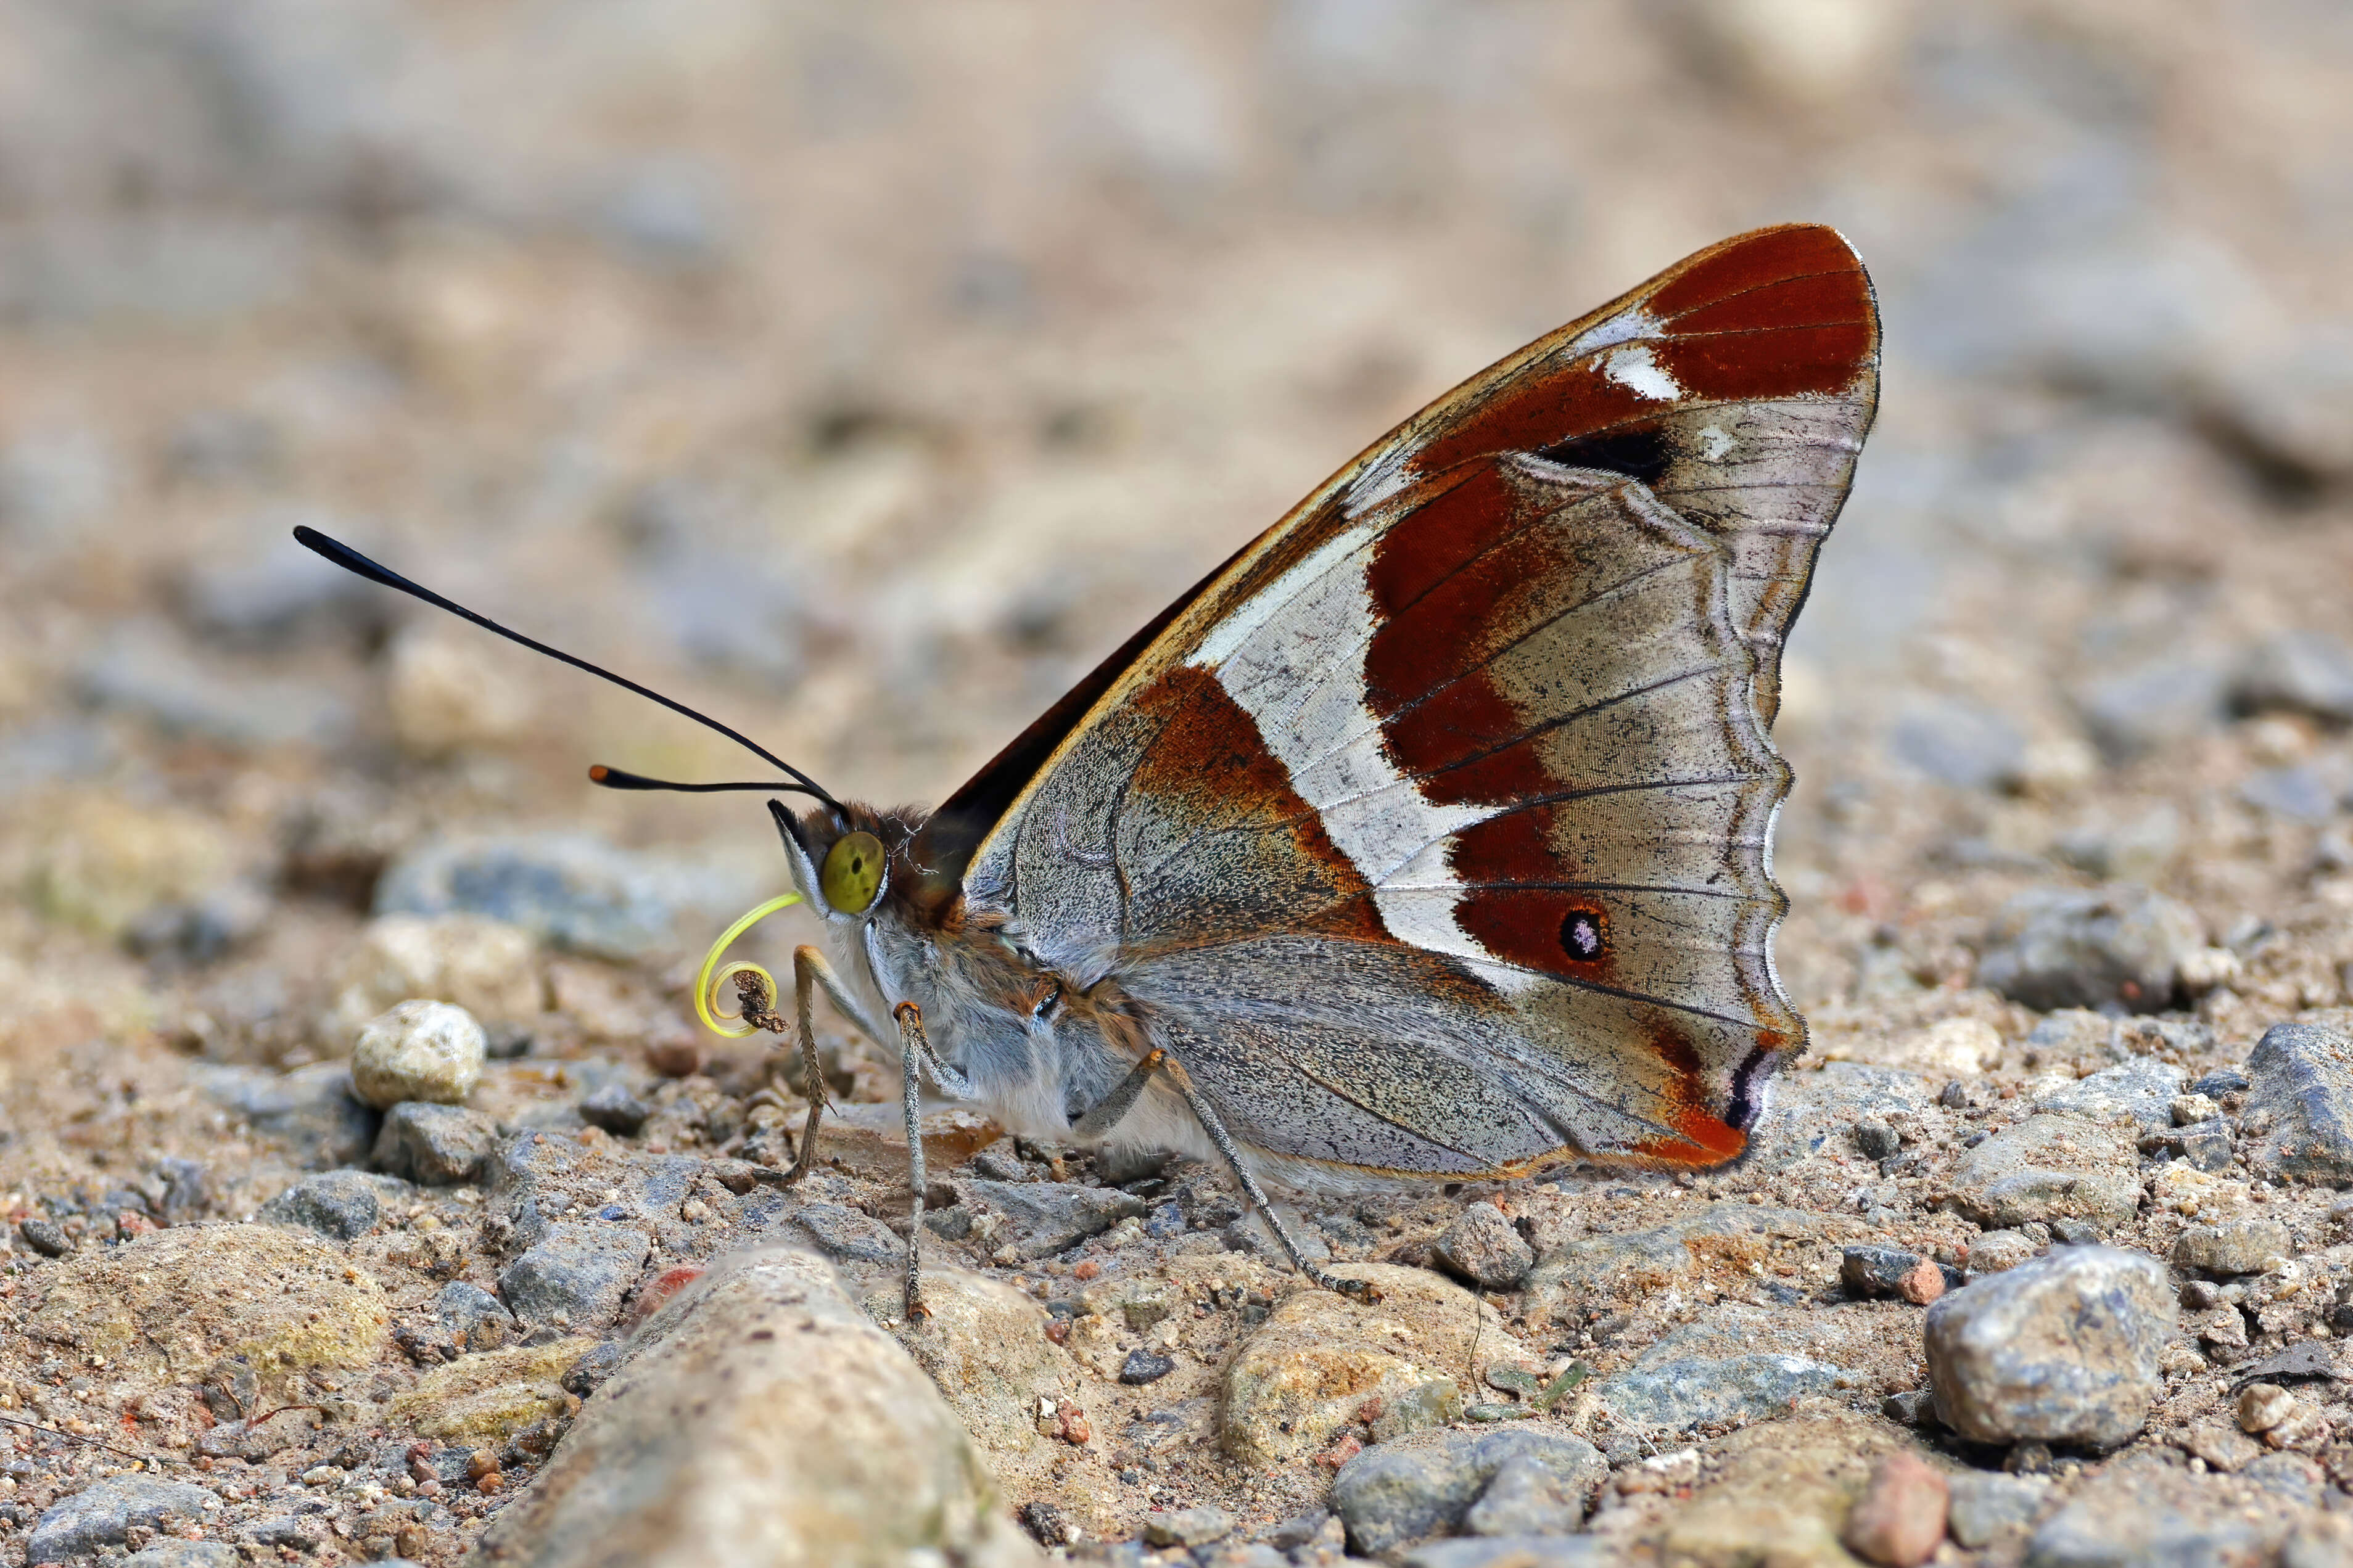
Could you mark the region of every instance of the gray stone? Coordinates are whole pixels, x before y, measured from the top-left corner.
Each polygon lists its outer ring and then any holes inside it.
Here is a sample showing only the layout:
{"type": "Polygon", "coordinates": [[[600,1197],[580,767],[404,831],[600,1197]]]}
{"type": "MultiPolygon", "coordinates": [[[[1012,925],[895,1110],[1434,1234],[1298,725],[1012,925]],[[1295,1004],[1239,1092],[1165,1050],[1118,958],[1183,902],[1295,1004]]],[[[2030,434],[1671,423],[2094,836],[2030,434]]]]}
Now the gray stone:
{"type": "Polygon", "coordinates": [[[372,1163],[384,1172],[427,1185],[446,1185],[482,1181],[491,1168],[501,1140],[497,1123],[484,1113],[452,1105],[409,1101],[395,1105],[385,1115],[372,1154],[372,1163]]]}
{"type": "Polygon", "coordinates": [[[2036,1099],[2039,1110],[2076,1113],[2105,1121],[2128,1116],[2147,1129],[2161,1129],[2170,1126],[2172,1100],[2180,1093],[2185,1075],[2178,1067],[2148,1058],[2136,1058],[2047,1091],[2036,1099]]]}
{"type": "Polygon", "coordinates": [[[1990,923],[1978,969],[1978,983],[2041,1012],[2067,1007],[2096,1008],[2120,1005],[2134,1011],[2159,1011],[2172,1002],[2180,961],[2205,945],[2196,913],[2173,899],[2121,884],[2094,891],[2038,887],[2014,896],[1990,923]]]}
{"type": "Polygon", "coordinates": [[[1525,1454],[1507,1458],[1496,1470],[1464,1517],[1462,1527],[1467,1534],[1495,1537],[1558,1535],[1576,1531],[1582,1523],[1592,1489],[1580,1484],[1584,1478],[1564,1475],[1558,1467],[1525,1454]]]}
{"type": "Polygon", "coordinates": [[[2165,1268],[2144,1255],[2102,1247],[2064,1248],[1947,1295],[1927,1310],[1925,1351],[1939,1418],[1966,1437],[1988,1444],[2035,1440],[2113,1447],[2138,1432],[2163,1384],[2158,1356],[2179,1325],[2179,1307],[2165,1268]]]}
{"type": "Polygon", "coordinates": [[[500,1291],[517,1318],[531,1324],[553,1324],[577,1331],[590,1331],[611,1321],[651,1252],[651,1242],[644,1233],[617,1224],[561,1221],[549,1225],[546,1237],[511,1263],[499,1276],[500,1291]]]}
{"type": "Polygon", "coordinates": [[[402,1001],[362,1026],[350,1060],[354,1093],[365,1103],[385,1110],[406,1100],[460,1105],[479,1083],[487,1056],[487,1036],[480,1024],[466,1009],[446,1002],[419,998],[402,1001]]]}
{"type": "Polygon", "coordinates": [[[339,1239],[351,1240],[366,1234],[377,1224],[382,1201],[388,1197],[396,1199],[406,1190],[405,1183],[363,1172],[344,1170],[313,1175],[280,1193],[262,1205],[256,1217],[265,1223],[302,1226],[339,1239]]]}
{"type": "Polygon", "coordinates": [[[2186,742],[2218,726],[2224,716],[2228,672],[2219,663],[2196,659],[2168,658],[2097,680],[2076,691],[2076,704],[2094,741],[2112,760],[2125,761],[2186,742]]]}
{"type": "Polygon", "coordinates": [[[1933,780],[1964,789],[1997,789],[2013,784],[2019,778],[2025,760],[2026,740],[2015,724],[2000,713],[1964,703],[1938,700],[1915,708],[1896,721],[1890,738],[1895,756],[1933,780]]]}
{"type": "MultiPolygon", "coordinates": [[[[702,266],[717,260],[733,228],[727,216],[725,183],[722,172],[696,160],[675,156],[648,158],[625,170],[596,210],[598,226],[621,247],[650,264],[662,267],[702,266]]],[[[706,619],[726,619],[722,604],[711,605],[706,619]]]]}
{"type": "Polygon", "coordinates": [[[801,1208],[793,1215],[793,1223],[817,1243],[819,1249],[835,1261],[895,1267],[904,1259],[904,1244],[879,1220],[844,1205],[815,1202],[801,1208]]]}
{"type": "Polygon", "coordinates": [[[2166,876],[2179,858],[2185,832],[2181,813],[2168,802],[2160,804],[2119,818],[2095,810],[2088,819],[2061,833],[2052,847],[2062,860],[2103,879],[2150,884],[2166,876]]]}
{"type": "Polygon", "coordinates": [[[63,1258],[75,1249],[73,1241],[58,1226],[45,1217],[32,1215],[18,1223],[17,1231],[19,1237],[37,1253],[51,1258],[63,1258]]]}
{"type": "Polygon", "coordinates": [[[2294,1250],[2286,1226],[2274,1219],[2253,1218],[2228,1221],[2218,1225],[2187,1226],[2176,1239],[2172,1258],[2176,1268],[2221,1275],[2242,1275],[2263,1272],[2275,1259],[2289,1258],[2294,1250]]]}
{"type": "MultiPolygon", "coordinates": [[[[216,1542],[194,1542],[175,1540],[156,1543],[120,1560],[117,1568],[242,1568],[244,1559],[235,1546],[216,1542]]],[[[398,1560],[378,1560],[378,1568],[396,1568],[398,1560]]]]}
{"type": "Polygon", "coordinates": [[[2115,1130],[2081,1116],[2040,1113],[1993,1134],[1965,1153],[1953,1179],[1954,1201],[1963,1213],[1980,1226],[2006,1227],[2062,1217],[2085,1218],[2111,1226],[2128,1220],[2137,1214],[2141,1190],[2133,1142],[2115,1130]]]}
{"type": "Polygon", "coordinates": [[[1124,1361],[1118,1377],[1120,1384],[1138,1386],[1149,1384],[1166,1375],[1175,1369],[1176,1363],[1170,1357],[1140,1347],[1130,1352],[1124,1361]]]}
{"type": "Polygon", "coordinates": [[[74,683],[82,700],[97,709],[132,715],[169,733],[195,737],[239,749],[303,743],[323,747],[336,745],[349,736],[353,723],[348,705],[328,689],[305,680],[258,676],[217,668],[159,623],[132,622],[111,636],[74,670],[74,683]]]}
{"type": "Polygon", "coordinates": [[[2040,1509],[2050,1489],[2049,1478],[1960,1469],[1947,1476],[1949,1491],[1948,1531],[1956,1542],[1971,1549],[1986,1546],[2008,1531],[2023,1531],[2040,1509]]]}
{"type": "Polygon", "coordinates": [[[331,1539],[328,1526],[322,1519],[303,1517],[289,1512],[265,1514],[236,1527],[239,1539],[263,1548],[288,1548],[306,1555],[316,1552],[331,1539]]]}
{"type": "Polygon", "coordinates": [[[1487,1290],[1507,1291],[1517,1288],[1527,1277],[1535,1265],[1535,1254],[1513,1224],[1493,1203],[1480,1202],[1467,1205],[1458,1218],[1437,1238],[1432,1250],[1439,1262],[1459,1278],[1487,1290]]]}
{"type": "Polygon", "coordinates": [[[2273,1125],[2247,1149],[2250,1163],[2267,1173],[2341,1185],[2353,1183],[2353,1035],[2321,1024],[2283,1023],[2268,1028],[2247,1062],[2246,1117],[2268,1112],[2273,1125]]]}
{"type": "Polygon", "coordinates": [[[160,903],[137,916],[121,934],[126,946],[141,957],[174,959],[194,965],[211,964],[259,934],[274,910],[269,893],[248,882],[237,879],[211,889],[190,900],[160,903]]]}
{"type": "Polygon", "coordinates": [[[846,1297],[826,1263],[805,1251],[758,1251],[730,1258],[667,1303],[638,1333],[635,1356],[591,1398],[550,1460],[483,1532],[481,1556],[523,1568],[578,1568],[628,1563],[652,1568],[785,1563],[856,1566],[949,1561],[971,1568],[1035,1568],[1039,1556],[1019,1535],[980,1451],[926,1373],[846,1297]]]}
{"type": "Polygon", "coordinates": [[[1564,1496],[1574,1499],[1580,1514],[1608,1473],[1607,1463],[1589,1443],[1561,1432],[1506,1426],[1496,1430],[1440,1430],[1414,1434],[1364,1451],[1342,1465],[1333,1482],[1331,1506],[1345,1524],[1350,1547],[1363,1554],[1378,1554],[1457,1526],[1507,1461],[1525,1458],[1550,1473],[1564,1496]]]}
{"type": "Polygon", "coordinates": [[[2337,779],[2311,765],[2296,764],[2256,771],[2240,781],[2235,793],[2242,801],[2267,813],[2296,822],[2316,825],[2326,823],[2336,815],[2342,789],[2337,779]]]}
{"type": "Polygon", "coordinates": [[[27,1538],[26,1561],[32,1565],[56,1563],[123,1542],[132,1526],[153,1528],[168,1514],[200,1521],[212,1494],[201,1487],[132,1474],[105,1479],[56,1502],[42,1512],[27,1538]]]}
{"type": "Polygon", "coordinates": [[[1609,1296],[1628,1289],[1654,1289],[1689,1276],[1696,1267],[1689,1242],[1704,1237],[1750,1236],[1814,1237],[1824,1228],[1820,1217],[1799,1211],[1753,1206],[1744,1203],[1716,1202],[1669,1225],[1641,1231],[1579,1237],[1546,1254],[1527,1284],[1530,1316],[1574,1308],[1593,1298],[1609,1296]]]}
{"type": "Polygon", "coordinates": [[[2239,1506],[2219,1478],[2196,1476],[2137,1456],[2093,1477],[2078,1494],[2032,1532],[2025,1561],[2029,1568],[2146,1568],[2149,1565],[2217,1565],[2262,1563],[2284,1532],[2287,1521],[2274,1509],[2267,1517],[2239,1506]]]}
{"type": "Polygon", "coordinates": [[[578,1107],[582,1119],[589,1124],[619,1136],[634,1137],[652,1113],[652,1108],[641,1101],[622,1083],[617,1081],[605,1084],[583,1099],[578,1107]]]}
{"type": "Polygon", "coordinates": [[[500,1348],[518,1329],[517,1321],[505,1304],[486,1290],[466,1281],[450,1281],[438,1292],[432,1306],[437,1320],[471,1350],[479,1351],[500,1348]]]}
{"type": "MultiPolygon", "coordinates": [[[[313,641],[353,641],[381,637],[390,624],[383,595],[350,574],[320,571],[317,561],[287,541],[284,531],[273,525],[273,547],[246,560],[206,561],[193,567],[182,584],[181,610],[185,619],[205,640],[241,649],[275,650],[313,641]]],[[[309,520],[327,532],[350,535],[345,521],[314,515],[309,520]]]]}
{"type": "Polygon", "coordinates": [[[1618,1544],[1588,1536],[1556,1536],[1451,1540],[1430,1542],[1409,1551],[1398,1560],[1402,1568],[1609,1568],[1626,1560],[1618,1544]]]}
{"type": "Polygon", "coordinates": [[[2247,652],[2233,683],[2234,704],[2248,711],[2281,710],[2306,713],[2339,723],[2353,722],[2353,648],[2326,633],[2293,629],[2274,636],[2247,652]]]}
{"type": "Polygon", "coordinates": [[[2216,1100],[2232,1093],[2242,1092],[2250,1087],[2252,1081],[2244,1072],[2237,1068],[2224,1068],[2207,1072],[2189,1085],[2190,1092],[2216,1100]]]}
{"type": "Polygon", "coordinates": [[[1857,1121],[1851,1131],[1857,1151],[1871,1159],[1879,1160],[1889,1158],[1898,1153],[1902,1147],[1900,1136],[1884,1121],[1872,1117],[1857,1121]]]}
{"type": "Polygon", "coordinates": [[[393,862],[377,884],[374,912],[434,915],[459,912],[488,915],[526,929],[552,945],[621,961],[657,957],[674,952],[687,934],[681,929],[689,919],[723,918],[760,896],[756,874],[746,866],[705,865],[652,854],[623,851],[581,835],[523,834],[443,841],[423,847],[393,862]]]}
{"type": "Polygon", "coordinates": [[[1011,1243],[1023,1258],[1034,1259],[1053,1256],[1110,1228],[1123,1219],[1144,1215],[1148,1206],[1143,1199],[1119,1190],[1048,1182],[1010,1183],[972,1179],[960,1184],[967,1201],[976,1200],[1004,1215],[1012,1226],[1011,1243]]]}
{"type": "Polygon", "coordinates": [[[1143,1523],[1145,1542],[1156,1546],[1198,1547],[1224,1539],[1233,1529],[1233,1518],[1226,1510],[1209,1505],[1148,1513],[1143,1523]]]}
{"type": "Polygon", "coordinates": [[[1795,1400],[1830,1394],[1848,1373],[1843,1368],[1796,1354],[1761,1352],[1721,1358],[1676,1357],[1638,1366],[1600,1382],[1593,1396],[1621,1428],[1682,1430],[1704,1422],[1751,1423],[1784,1415],[1795,1400]]]}
{"type": "Polygon", "coordinates": [[[103,725],[81,721],[25,721],[18,720],[0,740],[0,799],[58,781],[88,778],[101,773],[112,763],[119,746],[103,725]]]}
{"type": "Polygon", "coordinates": [[[628,1360],[628,1345],[622,1342],[607,1342],[588,1351],[563,1373],[559,1383],[565,1391],[585,1399],[611,1377],[628,1360]]]}
{"type": "Polygon", "coordinates": [[[1982,1233],[1968,1244],[1968,1265],[1972,1277],[2003,1272],[2015,1268],[2031,1260],[2044,1250],[2043,1245],[2022,1230],[1999,1229],[1982,1233]]]}
{"type": "Polygon", "coordinates": [[[2227,1170],[2234,1158],[2235,1142],[2228,1118],[2218,1117],[2144,1135],[2139,1145],[2144,1152],[2154,1152],[2180,1158],[2200,1172],[2218,1173],[2227,1170]]]}
{"type": "Polygon", "coordinates": [[[366,1156],[376,1133],[378,1115],[352,1094],[349,1069],[341,1062],[322,1062],[281,1074],[261,1068],[207,1063],[192,1063],[188,1072],[197,1087],[216,1103],[240,1116],[255,1132],[280,1147],[306,1169],[330,1169],[353,1164],[366,1156]]]}

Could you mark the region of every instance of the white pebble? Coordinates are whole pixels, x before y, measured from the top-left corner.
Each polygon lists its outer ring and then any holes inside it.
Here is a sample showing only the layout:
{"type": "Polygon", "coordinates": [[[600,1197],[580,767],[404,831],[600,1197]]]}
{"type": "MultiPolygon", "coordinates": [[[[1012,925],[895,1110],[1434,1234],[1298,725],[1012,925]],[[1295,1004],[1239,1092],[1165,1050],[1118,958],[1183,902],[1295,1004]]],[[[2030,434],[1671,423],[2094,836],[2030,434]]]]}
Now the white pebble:
{"type": "Polygon", "coordinates": [[[408,1100],[462,1104],[480,1081],[487,1054],[486,1034],[477,1020],[463,1008],[438,1001],[414,999],[403,1002],[369,1022],[360,1032],[351,1061],[354,1092],[368,1104],[383,1109],[408,1100]]]}

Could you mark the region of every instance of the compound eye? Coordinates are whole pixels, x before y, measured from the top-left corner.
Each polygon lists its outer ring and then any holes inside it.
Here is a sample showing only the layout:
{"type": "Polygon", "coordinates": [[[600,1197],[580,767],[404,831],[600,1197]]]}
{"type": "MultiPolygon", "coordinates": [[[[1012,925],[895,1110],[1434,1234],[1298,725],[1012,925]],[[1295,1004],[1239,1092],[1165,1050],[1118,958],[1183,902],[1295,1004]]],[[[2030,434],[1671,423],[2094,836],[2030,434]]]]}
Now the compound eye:
{"type": "Polygon", "coordinates": [[[885,857],[882,844],[876,836],[862,831],[850,833],[837,842],[828,853],[820,873],[820,890],[828,907],[838,913],[860,913],[872,904],[881,885],[885,857]]]}

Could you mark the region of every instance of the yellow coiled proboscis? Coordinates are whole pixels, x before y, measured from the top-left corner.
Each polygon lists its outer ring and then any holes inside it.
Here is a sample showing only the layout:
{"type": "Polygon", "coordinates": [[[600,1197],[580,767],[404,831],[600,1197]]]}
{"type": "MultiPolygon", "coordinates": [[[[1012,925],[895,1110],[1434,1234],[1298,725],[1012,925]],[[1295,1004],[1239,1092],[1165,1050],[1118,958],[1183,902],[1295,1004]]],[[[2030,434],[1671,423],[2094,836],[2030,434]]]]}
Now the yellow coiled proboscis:
{"type": "Polygon", "coordinates": [[[744,1019],[740,1015],[720,1012],[715,1005],[719,987],[731,986],[738,975],[747,973],[758,975],[772,1000],[782,994],[772,974],[761,965],[742,960],[722,966],[721,962],[726,949],[754,925],[773,913],[801,901],[799,894],[788,893],[762,903],[732,923],[709,950],[696,979],[694,993],[695,1008],[703,1026],[727,1038],[741,1038],[758,1032],[758,1026],[744,1019]]]}

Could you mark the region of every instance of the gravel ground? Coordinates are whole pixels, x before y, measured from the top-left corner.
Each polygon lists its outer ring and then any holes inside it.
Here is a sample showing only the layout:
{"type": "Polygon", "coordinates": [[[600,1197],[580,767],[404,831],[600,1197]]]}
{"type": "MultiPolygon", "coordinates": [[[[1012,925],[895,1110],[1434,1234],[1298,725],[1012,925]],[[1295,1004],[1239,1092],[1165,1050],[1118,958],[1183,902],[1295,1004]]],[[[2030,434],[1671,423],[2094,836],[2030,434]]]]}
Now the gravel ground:
{"type": "MultiPolygon", "coordinates": [[[[3,4],[0,26],[0,1562],[450,1561],[1301,1563],[2277,1563],[2353,1562],[2353,209],[2347,21],[2327,5],[1426,4],[1337,0],[1160,12],[1044,7],[3,4]],[[1814,1034],[1743,1164],[1688,1180],[1587,1171],[1545,1184],[1406,1193],[1295,1216],[1377,1307],[1299,1289],[1218,1172],[1016,1142],[968,1110],[931,1110],[933,1322],[898,1321],[907,1201],[895,1068],[828,1023],[823,1167],[779,1190],[808,1087],[779,1055],[700,1034],[686,994],[703,944],[786,877],[756,806],[591,791],[587,761],[672,776],[739,776],[720,741],[330,572],[286,538],[308,521],[470,602],[724,716],[849,795],[935,800],[1160,604],[1386,426],[1465,374],[1712,238],[1796,216],[1839,223],[1873,268],[1886,316],[1884,412],[1790,650],[1778,736],[1801,781],[1780,821],[1781,969],[1814,1034]]],[[[807,929],[786,915],[743,945],[776,966],[807,929]]]]}

